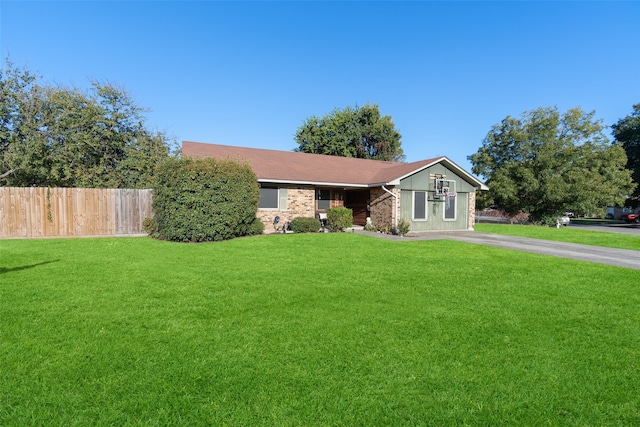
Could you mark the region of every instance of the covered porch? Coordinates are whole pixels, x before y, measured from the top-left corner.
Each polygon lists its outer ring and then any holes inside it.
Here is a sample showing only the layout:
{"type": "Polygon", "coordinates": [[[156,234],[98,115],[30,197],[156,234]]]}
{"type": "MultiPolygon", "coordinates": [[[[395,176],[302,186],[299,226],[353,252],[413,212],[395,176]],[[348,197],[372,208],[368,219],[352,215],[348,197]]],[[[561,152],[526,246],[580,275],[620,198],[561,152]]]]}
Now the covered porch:
{"type": "Polygon", "coordinates": [[[320,213],[325,213],[327,209],[337,207],[344,207],[352,210],[353,216],[353,225],[365,226],[366,218],[370,216],[370,190],[367,188],[345,188],[323,187],[317,187],[315,190],[315,213],[317,218],[320,213]]]}

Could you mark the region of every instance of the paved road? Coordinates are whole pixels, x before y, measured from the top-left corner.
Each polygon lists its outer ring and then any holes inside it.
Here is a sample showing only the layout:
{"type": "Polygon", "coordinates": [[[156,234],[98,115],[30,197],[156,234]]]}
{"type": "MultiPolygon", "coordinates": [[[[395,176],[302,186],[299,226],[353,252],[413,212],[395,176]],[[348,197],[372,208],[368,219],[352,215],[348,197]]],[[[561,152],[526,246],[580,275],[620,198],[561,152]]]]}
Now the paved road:
{"type": "Polygon", "coordinates": [[[407,237],[403,237],[359,231],[359,233],[375,237],[401,241],[432,240],[448,239],[465,242],[547,255],[617,266],[640,270],[640,251],[609,248],[528,238],[517,237],[471,231],[432,232],[416,233],[407,237]]]}

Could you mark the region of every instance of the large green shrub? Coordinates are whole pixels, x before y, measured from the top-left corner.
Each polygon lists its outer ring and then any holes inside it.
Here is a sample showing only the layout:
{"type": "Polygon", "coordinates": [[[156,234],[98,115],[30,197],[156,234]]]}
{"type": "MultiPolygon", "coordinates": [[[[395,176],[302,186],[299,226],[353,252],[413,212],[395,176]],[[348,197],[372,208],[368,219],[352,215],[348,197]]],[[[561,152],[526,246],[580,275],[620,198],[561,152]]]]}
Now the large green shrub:
{"type": "Polygon", "coordinates": [[[344,229],[353,226],[353,217],[352,210],[347,208],[341,207],[334,207],[326,210],[327,218],[327,227],[330,231],[335,232],[339,232],[344,231],[344,229]]]}
{"type": "Polygon", "coordinates": [[[292,220],[290,225],[292,230],[296,233],[318,232],[320,230],[321,224],[319,220],[315,218],[311,217],[297,217],[292,220]]]}
{"type": "Polygon", "coordinates": [[[185,158],[180,159],[172,158],[159,166],[156,175],[153,205],[155,227],[159,238],[173,241],[196,242],[224,240],[246,235],[252,232],[259,199],[259,188],[256,175],[249,166],[229,160],[224,160],[185,158]]]}

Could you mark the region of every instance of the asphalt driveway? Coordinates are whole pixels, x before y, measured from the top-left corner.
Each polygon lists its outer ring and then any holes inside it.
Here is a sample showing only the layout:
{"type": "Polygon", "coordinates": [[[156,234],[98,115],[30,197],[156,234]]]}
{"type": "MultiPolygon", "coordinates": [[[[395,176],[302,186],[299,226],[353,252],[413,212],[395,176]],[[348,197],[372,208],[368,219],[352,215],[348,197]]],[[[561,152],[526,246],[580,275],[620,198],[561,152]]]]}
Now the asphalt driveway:
{"type": "Polygon", "coordinates": [[[578,228],[590,230],[595,231],[610,232],[624,234],[628,234],[640,236],[640,224],[630,223],[586,223],[572,222],[570,225],[571,228],[578,228]]]}
{"type": "Polygon", "coordinates": [[[640,251],[609,248],[536,239],[509,236],[471,231],[432,232],[414,233],[406,237],[402,237],[363,231],[357,232],[374,237],[400,241],[433,240],[449,239],[463,242],[497,247],[565,258],[618,266],[640,270],[640,251]]]}

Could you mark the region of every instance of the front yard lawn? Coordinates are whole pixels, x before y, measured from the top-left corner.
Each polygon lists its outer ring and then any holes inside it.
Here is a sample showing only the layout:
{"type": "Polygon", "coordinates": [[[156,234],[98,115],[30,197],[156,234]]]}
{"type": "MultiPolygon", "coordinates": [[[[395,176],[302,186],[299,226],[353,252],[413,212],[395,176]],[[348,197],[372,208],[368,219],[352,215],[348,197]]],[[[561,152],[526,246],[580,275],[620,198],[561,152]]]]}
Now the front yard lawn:
{"type": "Polygon", "coordinates": [[[541,425],[640,425],[640,297],[638,271],[450,241],[393,242],[349,233],[263,236],[209,244],[184,244],[155,241],[147,238],[23,240],[0,240],[0,426],[140,425],[238,426],[541,425]]]}

